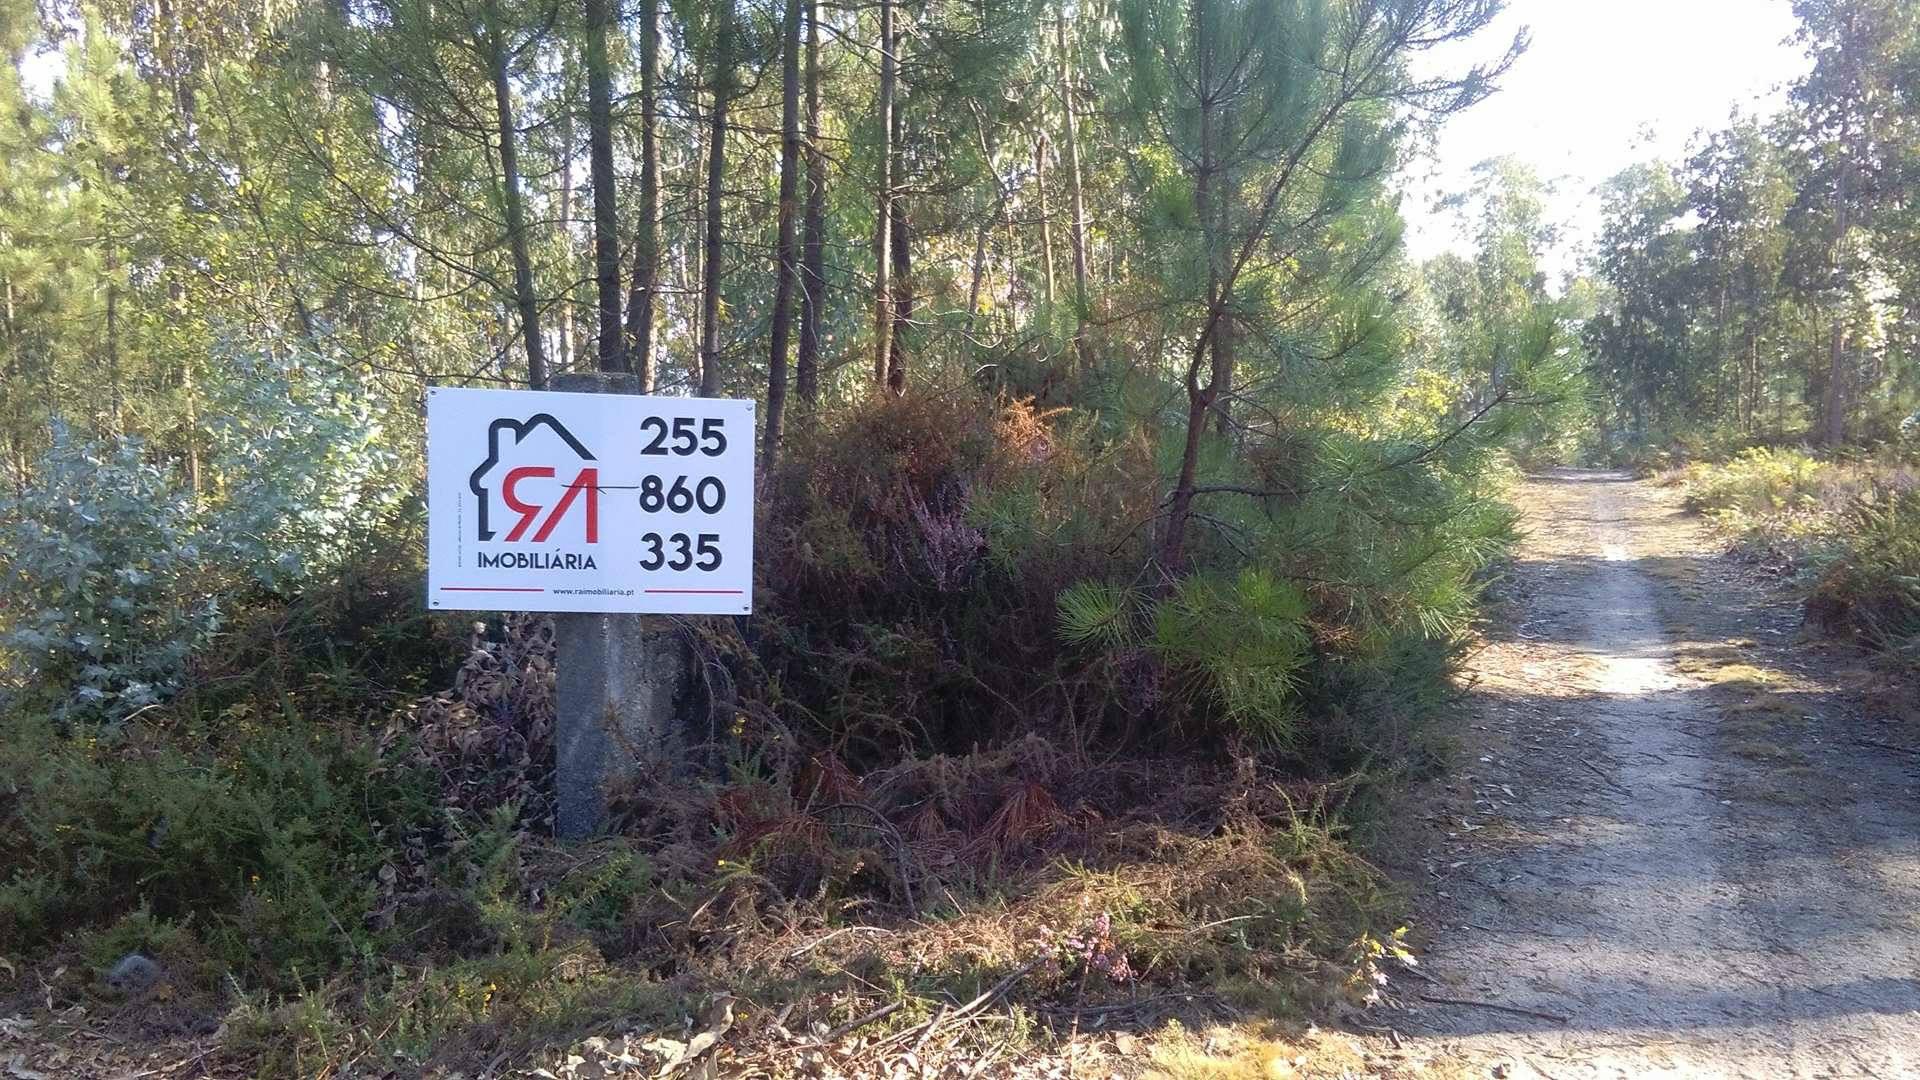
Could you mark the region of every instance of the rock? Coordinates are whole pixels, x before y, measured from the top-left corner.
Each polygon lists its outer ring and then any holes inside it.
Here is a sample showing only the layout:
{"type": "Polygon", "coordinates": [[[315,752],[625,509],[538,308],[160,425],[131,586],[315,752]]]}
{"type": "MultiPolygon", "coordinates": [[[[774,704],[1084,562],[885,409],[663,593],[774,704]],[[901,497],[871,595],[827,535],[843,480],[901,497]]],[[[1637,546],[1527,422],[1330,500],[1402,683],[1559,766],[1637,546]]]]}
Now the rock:
{"type": "Polygon", "coordinates": [[[122,957],[106,972],[104,980],[108,988],[117,994],[133,998],[144,997],[164,980],[164,971],[155,961],[138,952],[131,952],[122,957]]]}

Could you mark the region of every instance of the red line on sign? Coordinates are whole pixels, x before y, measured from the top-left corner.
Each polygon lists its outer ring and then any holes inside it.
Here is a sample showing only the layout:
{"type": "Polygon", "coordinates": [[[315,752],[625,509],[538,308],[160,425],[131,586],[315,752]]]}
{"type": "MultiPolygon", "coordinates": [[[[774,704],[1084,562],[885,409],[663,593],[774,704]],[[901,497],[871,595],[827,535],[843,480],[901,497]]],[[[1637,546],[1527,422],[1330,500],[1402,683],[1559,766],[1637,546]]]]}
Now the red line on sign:
{"type": "Polygon", "coordinates": [[[544,588],[538,587],[476,587],[442,586],[440,591],[487,592],[538,593],[545,592],[544,588]]]}
{"type": "Polygon", "coordinates": [[[642,592],[653,594],[709,594],[732,595],[744,595],[744,589],[698,589],[676,588],[647,588],[642,592]]]}

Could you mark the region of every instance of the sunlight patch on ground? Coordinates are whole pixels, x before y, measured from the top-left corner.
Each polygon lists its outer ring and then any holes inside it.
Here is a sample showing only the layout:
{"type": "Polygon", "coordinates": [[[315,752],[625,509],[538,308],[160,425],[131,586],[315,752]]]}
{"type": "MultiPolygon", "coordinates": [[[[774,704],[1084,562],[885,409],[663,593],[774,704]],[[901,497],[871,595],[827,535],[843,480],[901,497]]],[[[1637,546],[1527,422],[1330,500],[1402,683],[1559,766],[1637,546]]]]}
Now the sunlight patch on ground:
{"type": "Polygon", "coordinates": [[[1619,696],[1634,696],[1645,695],[1672,688],[1675,682],[1664,659],[1658,656],[1632,656],[1603,654],[1595,658],[1599,661],[1595,679],[1595,689],[1600,693],[1619,696]]]}

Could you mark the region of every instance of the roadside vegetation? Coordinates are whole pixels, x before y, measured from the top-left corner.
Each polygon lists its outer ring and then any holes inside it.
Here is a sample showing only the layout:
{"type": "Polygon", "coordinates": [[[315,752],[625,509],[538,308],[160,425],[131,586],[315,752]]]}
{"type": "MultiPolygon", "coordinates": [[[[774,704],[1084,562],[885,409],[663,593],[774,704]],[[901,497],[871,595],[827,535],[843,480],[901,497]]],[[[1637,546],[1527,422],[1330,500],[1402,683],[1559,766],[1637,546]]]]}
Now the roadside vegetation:
{"type": "MultiPolygon", "coordinates": [[[[904,1030],[1019,975],[1001,994],[1035,1039],[1088,1009],[1187,993],[1190,1012],[1237,1006],[1288,1014],[1367,997],[1399,948],[1404,901],[1361,854],[1395,780],[1439,766],[1450,673],[1472,617],[1478,574],[1511,537],[1511,517],[1474,460],[1489,444],[1461,438],[1417,467],[1389,467],[1420,444],[1327,431],[1288,462],[1292,500],[1221,511],[1222,540],[1194,544],[1195,571],[1167,588],[1145,583],[1155,469],[1148,431],[995,399],[907,400],[848,405],[795,443],[769,486],[761,609],[750,621],[689,624],[713,685],[705,769],[685,781],[654,779],[621,792],[613,836],[577,847],[551,840],[552,624],[538,615],[462,621],[416,614],[418,543],[386,547],[418,517],[404,505],[286,548],[286,577],[234,573],[253,559],[174,560],[178,546],[86,552],[89,543],[189,534],[210,554],[253,504],[196,500],[162,473],[57,447],[92,468],[43,466],[59,489],[29,488],[8,564],[15,597],[43,605],[8,640],[26,671],[3,723],[0,931],[24,1001],[123,1009],[127,1023],[224,1030],[221,1053],[262,1074],[311,1075],[355,1062],[530,1060],[601,1025],[669,1032],[718,993],[739,996],[743,1032],[790,1004],[789,1029],[832,1028],[890,1004],[887,1031],[904,1030]],[[126,1006],[105,975],[128,953],[152,959],[162,984],[126,1006]],[[1330,542],[1364,527],[1371,544],[1330,542]]],[[[381,481],[350,455],[328,455],[315,491],[381,481]]]]}
{"type": "Polygon", "coordinates": [[[1721,462],[1701,462],[1663,474],[1664,482],[1684,484],[1686,507],[1707,515],[1728,539],[1735,554],[1794,581],[1805,590],[1807,620],[1819,630],[1865,644],[1910,667],[1920,664],[1920,471],[1910,455],[1894,447],[1872,455],[1817,456],[1803,449],[1755,448],[1721,462]]]}
{"type": "Polygon", "coordinates": [[[203,25],[139,4],[15,9],[8,47],[57,64],[50,89],[5,75],[10,193],[4,215],[7,493],[1,501],[0,1012],[34,1068],[103,1034],[191,1043],[183,1059],[250,1076],[476,1073],[623,1055],[657,1072],[677,1057],[886,1074],[908,1054],[965,1060],[1067,1044],[1083,1022],[1151,1029],[1166,1017],[1313,1016],[1371,1000],[1405,952],[1406,897],[1367,857],[1397,834],[1395,788],[1445,765],[1452,676],[1516,517],[1500,499],[1513,454],[1550,456],[1583,400],[1572,312],[1545,291],[1534,180],[1494,174],[1464,200],[1479,255],[1421,267],[1401,254],[1393,169],[1416,131],[1484,97],[1516,43],[1448,77],[1413,79],[1411,55],[1482,30],[1498,5],[1441,0],[1286,7],[918,5],[906,36],[890,3],[856,12],[701,5],[625,13],[488,4],[459,19],[441,3],[295,4],[286,18],[223,7],[203,25]],[[421,397],[429,384],[543,387],[554,371],[628,370],[657,393],[752,397],[760,406],[754,614],[676,622],[702,673],[684,771],[624,778],[603,836],[573,845],[553,839],[556,644],[550,617],[423,614],[421,397]],[[608,116],[606,78],[648,100],[608,116]],[[756,152],[777,116],[782,154],[756,152]]]}

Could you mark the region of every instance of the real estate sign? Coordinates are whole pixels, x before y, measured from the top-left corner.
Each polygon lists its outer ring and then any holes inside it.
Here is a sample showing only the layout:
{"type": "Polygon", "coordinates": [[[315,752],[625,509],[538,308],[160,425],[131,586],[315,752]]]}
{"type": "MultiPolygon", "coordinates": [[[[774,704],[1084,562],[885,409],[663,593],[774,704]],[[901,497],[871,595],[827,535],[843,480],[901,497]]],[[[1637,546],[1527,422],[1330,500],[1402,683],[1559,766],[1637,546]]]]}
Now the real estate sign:
{"type": "Polygon", "coordinates": [[[741,614],[751,610],[754,422],[752,401],[433,387],[428,400],[429,607],[443,609],[741,614]]]}

